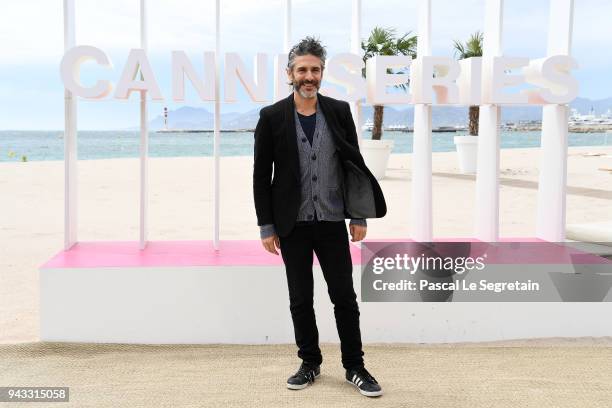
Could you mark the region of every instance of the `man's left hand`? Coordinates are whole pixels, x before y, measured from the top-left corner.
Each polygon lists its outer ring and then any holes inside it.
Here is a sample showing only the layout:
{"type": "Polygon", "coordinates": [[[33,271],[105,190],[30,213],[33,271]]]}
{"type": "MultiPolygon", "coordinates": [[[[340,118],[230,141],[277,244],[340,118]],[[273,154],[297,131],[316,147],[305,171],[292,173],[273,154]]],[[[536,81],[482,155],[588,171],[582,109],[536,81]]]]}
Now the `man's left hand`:
{"type": "Polygon", "coordinates": [[[351,241],[354,242],[360,241],[364,239],[366,235],[367,230],[367,226],[365,226],[352,224],[348,226],[350,227],[349,228],[352,239],[351,241]]]}

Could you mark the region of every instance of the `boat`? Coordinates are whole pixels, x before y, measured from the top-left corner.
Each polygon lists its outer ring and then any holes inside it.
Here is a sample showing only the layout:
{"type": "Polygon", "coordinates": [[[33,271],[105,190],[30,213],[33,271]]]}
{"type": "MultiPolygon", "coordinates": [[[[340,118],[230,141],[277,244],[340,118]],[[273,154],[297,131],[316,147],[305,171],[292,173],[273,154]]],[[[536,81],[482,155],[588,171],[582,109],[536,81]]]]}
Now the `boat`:
{"type": "Polygon", "coordinates": [[[372,131],[374,125],[371,119],[368,118],[364,124],[362,126],[362,131],[372,131]]]}
{"type": "Polygon", "coordinates": [[[453,132],[457,132],[457,131],[456,127],[452,126],[438,126],[440,127],[432,128],[432,132],[439,133],[453,132]]]}
{"type": "Polygon", "coordinates": [[[412,129],[405,125],[395,124],[393,125],[389,125],[389,126],[385,128],[385,130],[390,131],[396,131],[405,132],[412,131],[412,129]]]}
{"type": "Polygon", "coordinates": [[[608,125],[612,126],[612,110],[608,109],[607,112],[599,116],[595,114],[594,108],[592,106],[589,113],[585,115],[581,114],[575,108],[571,109],[571,113],[568,122],[569,126],[580,126],[603,125],[608,125]]]}

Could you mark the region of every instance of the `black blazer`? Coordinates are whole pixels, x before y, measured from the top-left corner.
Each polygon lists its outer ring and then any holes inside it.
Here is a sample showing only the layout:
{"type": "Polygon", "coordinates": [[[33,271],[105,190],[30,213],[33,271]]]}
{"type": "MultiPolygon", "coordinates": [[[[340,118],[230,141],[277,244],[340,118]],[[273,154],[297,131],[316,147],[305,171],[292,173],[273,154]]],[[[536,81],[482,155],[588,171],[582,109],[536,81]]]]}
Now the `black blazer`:
{"type": "MultiPolygon", "coordinates": [[[[277,235],[285,237],[292,231],[296,220],[301,201],[300,170],[294,114],[294,100],[292,92],[288,97],[262,109],[255,131],[253,183],[254,201],[258,225],[274,224],[277,235]]],[[[380,218],[386,214],[386,203],[381,189],[376,179],[367,167],[359,150],[356,130],[348,103],[318,94],[319,107],[324,115],[342,164],[343,176],[343,191],[345,206],[345,218],[380,218]]]]}

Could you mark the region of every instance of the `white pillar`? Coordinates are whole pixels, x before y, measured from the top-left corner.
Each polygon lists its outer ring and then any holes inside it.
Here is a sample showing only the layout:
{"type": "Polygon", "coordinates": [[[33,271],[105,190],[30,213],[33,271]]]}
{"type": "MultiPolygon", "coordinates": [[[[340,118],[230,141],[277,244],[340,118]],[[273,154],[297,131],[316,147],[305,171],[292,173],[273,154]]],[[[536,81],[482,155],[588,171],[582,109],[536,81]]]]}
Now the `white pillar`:
{"type": "Polygon", "coordinates": [[[220,212],[220,137],[221,118],[220,113],[221,108],[220,103],[220,83],[221,61],[220,32],[220,0],[216,0],[215,7],[215,37],[216,41],[215,46],[215,93],[214,116],[214,133],[213,156],[214,160],[213,179],[213,196],[214,200],[213,211],[213,246],[215,250],[219,250],[219,234],[220,212]]]}
{"type": "MultiPolygon", "coordinates": [[[[361,46],[361,0],[353,0],[352,5],[351,39],[351,53],[359,55],[362,53],[361,46]]],[[[357,101],[350,104],[353,118],[357,132],[357,139],[359,144],[361,145],[362,135],[362,101],[357,101]]]]}
{"type": "MultiPolygon", "coordinates": [[[[141,91],[140,94],[140,223],[139,246],[141,250],[145,248],[147,244],[148,228],[148,131],[147,96],[146,91],[141,91]]],[[[148,46],[147,42],[146,5],[146,0],[140,0],[140,46],[146,53],[148,46]]]]}
{"type": "MultiPolygon", "coordinates": [[[[285,57],[276,56],[274,59],[274,85],[273,96],[274,102],[287,97],[291,92],[291,88],[287,83],[286,66],[287,62],[285,57]]],[[[283,53],[288,53],[292,45],[292,20],[291,22],[292,7],[291,0],[284,0],[284,24],[283,47],[283,53]]]]}
{"type": "Polygon", "coordinates": [[[499,130],[501,111],[500,106],[490,105],[481,105],[479,116],[479,134],[477,158],[475,229],[476,238],[488,242],[496,242],[499,238],[499,167],[500,145],[500,134],[499,130]]]}
{"type": "Polygon", "coordinates": [[[412,205],[411,224],[411,235],[414,240],[421,242],[430,242],[433,240],[432,221],[432,141],[431,137],[432,127],[431,104],[414,104],[414,131],[413,146],[412,169],[412,192],[411,201],[412,205]]]}
{"type": "MultiPolygon", "coordinates": [[[[567,158],[568,120],[569,109],[567,105],[550,104],[543,107],[541,146],[541,158],[539,168],[539,179],[536,234],[538,238],[553,242],[565,241],[566,200],[567,158]]],[[[551,0],[550,5],[547,55],[570,55],[573,19],[573,0],[551,0]]]]}
{"type": "MultiPolygon", "coordinates": [[[[493,243],[499,240],[499,160],[500,138],[500,120],[501,110],[499,106],[493,105],[482,105],[479,111],[479,127],[477,160],[475,218],[474,226],[476,239],[493,243]]],[[[488,57],[502,56],[502,46],[503,0],[486,0],[485,7],[484,41],[483,48],[483,64],[489,64],[488,57]]],[[[483,71],[487,68],[483,65],[483,71]]]]}
{"type": "MultiPolygon", "coordinates": [[[[64,95],[65,128],[64,131],[64,249],[67,250],[73,246],[77,241],[77,215],[78,217],[77,205],[77,102],[69,90],[65,88],[64,95]]],[[[64,52],[76,45],[75,35],[75,5],[74,0],[64,0],[63,4],[64,20],[64,52]]]]}
{"type": "MultiPolygon", "coordinates": [[[[432,175],[431,104],[414,104],[414,127],[413,140],[411,196],[411,235],[414,240],[422,242],[429,242],[433,240],[432,199],[432,175]]],[[[418,30],[417,57],[431,55],[431,0],[420,0],[418,11],[418,30]]]]}
{"type": "Polygon", "coordinates": [[[292,42],[292,17],[291,19],[292,11],[292,5],[291,0],[285,0],[285,5],[284,12],[285,10],[284,21],[284,27],[283,48],[283,52],[289,52],[292,45],[291,40],[292,42]]]}

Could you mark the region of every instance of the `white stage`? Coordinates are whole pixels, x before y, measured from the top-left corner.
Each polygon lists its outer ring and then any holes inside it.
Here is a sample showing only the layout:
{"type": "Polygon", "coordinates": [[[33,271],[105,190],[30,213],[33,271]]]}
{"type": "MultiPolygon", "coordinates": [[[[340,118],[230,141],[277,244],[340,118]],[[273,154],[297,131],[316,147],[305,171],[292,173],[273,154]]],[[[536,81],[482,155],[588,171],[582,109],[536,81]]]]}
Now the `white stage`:
{"type": "MultiPolygon", "coordinates": [[[[138,250],[138,242],[77,243],[71,250],[61,252],[40,268],[41,341],[52,341],[159,344],[164,343],[239,343],[244,344],[293,343],[294,339],[284,267],[280,258],[265,252],[259,241],[221,241],[219,253],[214,252],[211,241],[180,241],[176,242],[150,242],[145,250],[138,250]]],[[[384,342],[436,343],[550,337],[612,336],[612,329],[608,317],[612,311],[612,303],[541,302],[519,303],[458,302],[442,303],[395,302],[361,302],[360,250],[354,246],[352,253],[354,265],[354,284],[360,306],[363,343],[384,342]]],[[[321,342],[338,342],[333,310],[320,267],[315,262],[315,309],[321,342]]]]}

